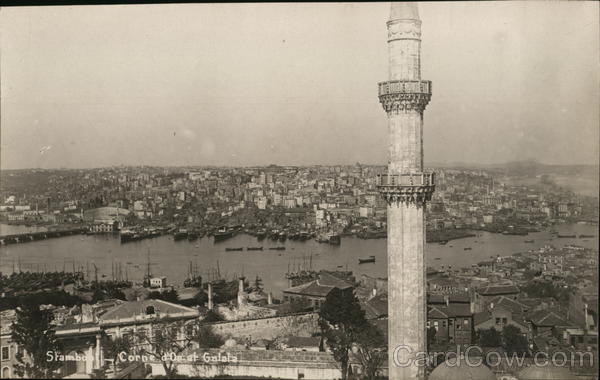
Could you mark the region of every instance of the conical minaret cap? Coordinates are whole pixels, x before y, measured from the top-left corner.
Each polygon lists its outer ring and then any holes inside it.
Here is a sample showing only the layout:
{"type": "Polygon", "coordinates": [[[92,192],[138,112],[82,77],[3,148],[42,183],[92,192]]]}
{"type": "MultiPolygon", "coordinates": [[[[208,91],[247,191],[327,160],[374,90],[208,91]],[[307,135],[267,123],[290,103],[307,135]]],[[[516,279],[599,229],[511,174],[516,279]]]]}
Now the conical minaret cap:
{"type": "Polygon", "coordinates": [[[420,20],[418,10],[417,3],[409,1],[405,1],[401,2],[392,2],[391,5],[390,16],[390,20],[401,20],[405,19],[416,20],[420,20]]]}

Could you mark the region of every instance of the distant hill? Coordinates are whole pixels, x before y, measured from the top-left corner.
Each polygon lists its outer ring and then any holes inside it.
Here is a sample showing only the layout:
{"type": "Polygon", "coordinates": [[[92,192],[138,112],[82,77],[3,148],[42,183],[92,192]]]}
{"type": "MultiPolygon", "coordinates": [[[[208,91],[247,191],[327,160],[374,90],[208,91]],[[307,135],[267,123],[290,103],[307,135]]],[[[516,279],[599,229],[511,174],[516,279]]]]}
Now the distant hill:
{"type": "Polygon", "coordinates": [[[546,164],[531,160],[529,161],[516,161],[498,164],[457,163],[432,163],[426,166],[444,168],[467,169],[478,169],[495,172],[502,175],[521,176],[549,174],[560,175],[579,175],[593,177],[598,177],[600,167],[598,164],[592,165],[564,165],[546,164]]]}

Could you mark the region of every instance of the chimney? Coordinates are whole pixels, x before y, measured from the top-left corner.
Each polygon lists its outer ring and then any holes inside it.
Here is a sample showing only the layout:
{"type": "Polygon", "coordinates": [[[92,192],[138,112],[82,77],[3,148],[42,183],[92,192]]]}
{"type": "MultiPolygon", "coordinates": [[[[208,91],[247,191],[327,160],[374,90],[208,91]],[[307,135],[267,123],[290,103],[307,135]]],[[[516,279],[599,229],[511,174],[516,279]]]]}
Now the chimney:
{"type": "Polygon", "coordinates": [[[212,283],[210,282],[208,282],[208,309],[211,310],[213,309],[213,302],[212,287],[212,283]]]}
{"type": "Polygon", "coordinates": [[[239,278],[239,286],[238,291],[239,293],[243,293],[244,291],[244,280],[243,278],[239,278]]]}
{"type": "Polygon", "coordinates": [[[268,294],[267,302],[270,306],[272,303],[272,294],[270,291],[268,294]]]}
{"type": "Polygon", "coordinates": [[[588,317],[588,305],[586,302],[584,305],[584,317],[585,329],[586,331],[589,330],[588,317]]]}
{"type": "Polygon", "coordinates": [[[450,304],[449,297],[448,295],[444,295],[444,300],[446,304],[446,305],[448,308],[450,304]]]}
{"type": "Polygon", "coordinates": [[[492,301],[490,304],[490,310],[494,308],[494,304],[492,301]]]}
{"type": "Polygon", "coordinates": [[[372,293],[372,297],[375,297],[377,294],[377,288],[373,288],[372,293]]]}

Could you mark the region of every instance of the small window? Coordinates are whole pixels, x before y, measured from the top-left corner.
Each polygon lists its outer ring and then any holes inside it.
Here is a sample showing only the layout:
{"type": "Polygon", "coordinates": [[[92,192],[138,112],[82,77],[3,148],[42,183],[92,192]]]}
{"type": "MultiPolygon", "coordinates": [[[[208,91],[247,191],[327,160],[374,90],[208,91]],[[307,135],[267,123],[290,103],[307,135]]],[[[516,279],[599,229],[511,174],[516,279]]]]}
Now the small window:
{"type": "Polygon", "coordinates": [[[502,322],[503,324],[507,324],[507,318],[502,318],[502,322]]]}
{"type": "Polygon", "coordinates": [[[1,349],[1,360],[10,360],[10,350],[9,346],[2,346],[1,349]]]}
{"type": "Polygon", "coordinates": [[[501,319],[499,318],[495,318],[495,324],[498,325],[501,323],[501,319]]]}
{"type": "Polygon", "coordinates": [[[151,305],[146,307],[146,315],[148,315],[155,314],[155,310],[153,305],[152,307],[151,305]]]}

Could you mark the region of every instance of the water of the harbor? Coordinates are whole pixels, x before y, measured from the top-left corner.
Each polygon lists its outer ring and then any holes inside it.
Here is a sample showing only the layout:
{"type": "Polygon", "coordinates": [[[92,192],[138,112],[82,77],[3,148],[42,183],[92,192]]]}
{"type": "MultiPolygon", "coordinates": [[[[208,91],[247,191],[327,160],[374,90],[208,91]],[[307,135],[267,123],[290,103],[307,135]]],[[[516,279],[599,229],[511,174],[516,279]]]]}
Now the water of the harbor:
{"type": "MultiPolygon", "coordinates": [[[[240,234],[224,242],[214,244],[212,238],[206,237],[193,242],[185,240],[175,242],[172,236],[164,236],[121,245],[118,235],[78,235],[4,246],[0,247],[0,271],[6,274],[18,269],[19,262],[23,271],[46,271],[79,269],[89,273],[93,277],[93,263],[98,266],[98,277],[111,278],[113,263],[120,263],[123,275],[134,281],[141,281],[146,269],[149,255],[152,274],[167,276],[168,283],[181,286],[186,276],[190,261],[196,263],[203,278],[209,278],[211,273],[218,269],[222,277],[231,278],[242,275],[252,279],[257,275],[262,278],[265,288],[277,297],[281,297],[281,290],[287,287],[286,272],[301,266],[308,267],[312,261],[312,269],[347,269],[353,271],[357,278],[362,274],[387,277],[386,252],[386,239],[364,240],[352,237],[344,237],[340,246],[318,243],[312,240],[304,242],[293,241],[273,242],[268,239],[258,242],[255,237],[240,234]],[[376,263],[358,264],[358,258],[376,256],[376,263]],[[243,252],[226,252],[224,248],[234,248],[245,247],[243,252]],[[247,251],[246,247],[264,246],[264,251],[247,251]],[[267,250],[277,246],[286,246],[286,251],[267,250]]],[[[558,247],[571,244],[598,249],[598,226],[575,224],[557,226],[541,232],[531,233],[527,236],[514,236],[482,232],[476,237],[453,240],[444,245],[429,242],[426,247],[427,265],[438,269],[443,266],[455,268],[466,267],[499,255],[503,256],[551,245],[558,247]],[[591,238],[552,238],[552,229],[564,235],[595,235],[591,238]],[[535,240],[531,244],[524,241],[535,240]]],[[[27,227],[0,225],[1,234],[28,232],[27,227]]]]}

